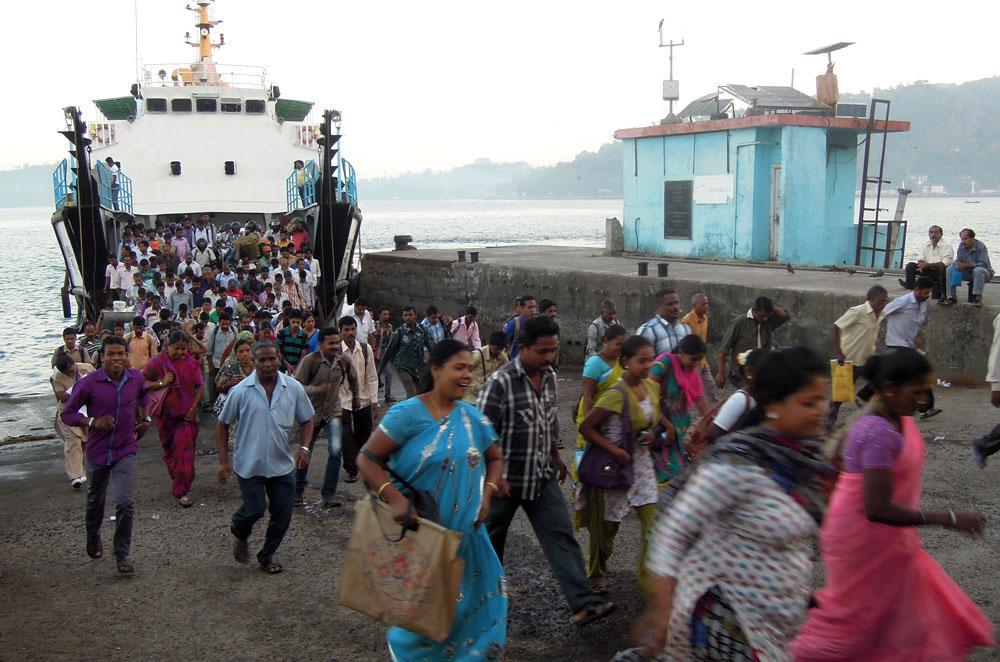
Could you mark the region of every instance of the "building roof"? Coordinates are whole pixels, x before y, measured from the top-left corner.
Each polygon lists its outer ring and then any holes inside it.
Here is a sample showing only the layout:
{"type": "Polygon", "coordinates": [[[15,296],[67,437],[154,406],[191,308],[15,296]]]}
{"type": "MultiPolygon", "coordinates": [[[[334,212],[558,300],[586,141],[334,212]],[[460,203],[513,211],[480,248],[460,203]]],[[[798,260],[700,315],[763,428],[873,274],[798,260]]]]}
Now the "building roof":
{"type": "MultiPolygon", "coordinates": [[[[793,126],[851,130],[861,133],[866,131],[868,120],[860,118],[836,117],[802,114],[768,114],[737,118],[688,123],[679,123],[620,129],[614,132],[614,139],[642,138],[725,131],[748,128],[793,126]]],[[[910,121],[890,120],[887,128],[889,132],[905,132],[910,130],[910,121]]],[[[873,131],[882,131],[884,122],[876,119],[873,131]]]]}
{"type": "Polygon", "coordinates": [[[751,86],[736,84],[719,85],[720,90],[727,92],[754,108],[765,110],[800,110],[829,108],[812,97],[792,87],[784,86],[751,86]]]}

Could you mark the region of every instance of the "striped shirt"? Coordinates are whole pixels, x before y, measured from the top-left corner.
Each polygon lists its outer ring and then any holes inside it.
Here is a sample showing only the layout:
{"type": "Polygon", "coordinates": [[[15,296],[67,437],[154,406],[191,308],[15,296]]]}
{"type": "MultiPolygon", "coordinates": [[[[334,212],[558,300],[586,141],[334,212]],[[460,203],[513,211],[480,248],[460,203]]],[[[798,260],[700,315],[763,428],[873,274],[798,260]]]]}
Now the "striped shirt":
{"type": "Polygon", "coordinates": [[[276,343],[282,355],[293,367],[297,366],[302,356],[306,353],[308,348],[309,336],[300,328],[298,336],[293,336],[290,327],[285,327],[278,335],[276,343]]]}
{"type": "Polygon", "coordinates": [[[559,437],[555,372],[550,368],[543,372],[540,389],[536,392],[518,357],[492,373],[480,393],[477,406],[490,420],[498,435],[505,462],[503,478],[509,482],[512,497],[524,500],[536,500],[545,482],[553,476],[552,454],[559,437]]]}
{"type": "Polygon", "coordinates": [[[689,326],[679,321],[671,323],[657,315],[638,328],[636,333],[650,340],[654,345],[655,355],[672,352],[680,340],[692,332],[689,326]]]}

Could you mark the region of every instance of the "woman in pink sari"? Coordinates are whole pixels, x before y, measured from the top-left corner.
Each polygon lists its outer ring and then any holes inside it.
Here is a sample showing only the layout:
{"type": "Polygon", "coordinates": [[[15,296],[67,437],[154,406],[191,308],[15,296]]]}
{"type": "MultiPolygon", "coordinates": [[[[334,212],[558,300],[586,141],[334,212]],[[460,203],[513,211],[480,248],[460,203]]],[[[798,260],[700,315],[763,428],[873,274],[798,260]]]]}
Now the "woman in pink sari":
{"type": "Polygon", "coordinates": [[[841,660],[883,662],[898,660],[910,662],[963,660],[975,646],[993,645],[993,628],[987,618],[922,547],[917,526],[941,526],[971,534],[979,533],[986,522],[980,513],[921,510],[920,501],[925,444],[911,417],[926,395],[931,366],[916,350],[904,349],[870,359],[861,372],[877,391],[870,413],[857,419],[845,442],[843,467],[819,538],[828,583],[815,595],[819,606],[812,610],[792,648],[796,661],[841,660]]]}
{"type": "Polygon", "coordinates": [[[145,366],[144,376],[153,398],[160,389],[166,389],[160,409],[155,415],[165,462],[172,481],[172,492],[182,507],[190,507],[193,501],[187,496],[193,482],[196,445],[198,430],[198,408],[204,387],[204,381],[198,362],[188,353],[189,339],[185,332],[175,329],[169,333],[166,351],[159,354],[145,366]]]}

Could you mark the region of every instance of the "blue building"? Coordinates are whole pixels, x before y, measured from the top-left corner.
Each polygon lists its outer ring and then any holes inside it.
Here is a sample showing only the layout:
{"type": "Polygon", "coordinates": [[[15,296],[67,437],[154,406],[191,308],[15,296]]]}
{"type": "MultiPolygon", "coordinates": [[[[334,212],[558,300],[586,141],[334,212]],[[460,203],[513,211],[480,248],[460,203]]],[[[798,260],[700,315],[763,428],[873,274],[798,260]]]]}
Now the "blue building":
{"type": "MultiPolygon", "coordinates": [[[[855,264],[858,237],[855,191],[858,182],[859,136],[865,134],[868,119],[787,113],[770,114],[617,130],[614,138],[623,140],[624,251],[667,256],[730,260],[775,261],[809,265],[855,264]]],[[[888,132],[909,131],[909,121],[888,121],[888,132]]]]}

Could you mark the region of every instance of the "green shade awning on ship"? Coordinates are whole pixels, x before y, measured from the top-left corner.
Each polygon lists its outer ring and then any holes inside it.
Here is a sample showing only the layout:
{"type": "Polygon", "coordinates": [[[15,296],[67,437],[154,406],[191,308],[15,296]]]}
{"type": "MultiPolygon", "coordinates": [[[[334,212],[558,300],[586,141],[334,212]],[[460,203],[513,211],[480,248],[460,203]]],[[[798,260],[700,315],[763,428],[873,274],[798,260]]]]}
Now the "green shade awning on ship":
{"type": "Polygon", "coordinates": [[[93,101],[103,115],[109,120],[126,120],[131,117],[135,118],[137,110],[135,97],[130,96],[115,98],[95,100],[93,101]]]}
{"type": "Polygon", "coordinates": [[[310,102],[279,98],[275,103],[275,112],[277,117],[285,121],[289,121],[300,122],[304,120],[311,110],[314,104],[310,102]]]}

